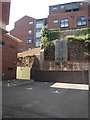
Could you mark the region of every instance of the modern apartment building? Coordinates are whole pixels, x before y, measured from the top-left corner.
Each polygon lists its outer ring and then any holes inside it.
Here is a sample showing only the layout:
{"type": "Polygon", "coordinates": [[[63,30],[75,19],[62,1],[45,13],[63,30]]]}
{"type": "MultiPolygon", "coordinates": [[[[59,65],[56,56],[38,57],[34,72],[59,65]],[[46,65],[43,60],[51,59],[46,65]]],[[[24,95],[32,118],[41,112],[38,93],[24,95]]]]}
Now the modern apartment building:
{"type": "Polygon", "coordinates": [[[88,2],[82,1],[80,2],[74,2],[62,4],[55,5],[49,6],[49,10],[48,21],[48,29],[58,29],[62,30],[75,29],[86,27],[90,27],[90,4],[88,2]]]}
{"type": "Polygon", "coordinates": [[[16,37],[22,40],[23,42],[19,44],[18,48],[18,52],[25,51],[23,50],[28,50],[34,48],[35,34],[34,28],[35,24],[35,19],[31,17],[27,16],[25,16],[23,17],[17,21],[15,23],[14,29],[10,31],[11,34],[16,37]]]}
{"type": "Polygon", "coordinates": [[[36,47],[40,47],[41,39],[40,41],[41,34],[41,30],[43,25],[46,25],[46,20],[45,18],[41,19],[35,19],[31,17],[27,16],[25,16],[23,17],[17,21],[15,23],[14,29],[10,31],[11,34],[16,37],[22,40],[23,42],[19,44],[18,48],[18,52],[20,52],[26,50],[31,50],[31,49],[36,47]]]}
{"type": "Polygon", "coordinates": [[[6,29],[6,25],[10,24],[9,23],[9,19],[10,7],[10,1],[8,0],[8,2],[1,2],[0,0],[0,69],[1,67],[0,74],[0,79],[15,79],[16,75],[16,71],[17,55],[17,47],[19,42],[20,42],[22,41],[17,38],[12,36],[13,35],[7,34],[8,32],[6,29]]]}
{"type": "Polygon", "coordinates": [[[40,47],[41,39],[41,30],[43,25],[47,25],[48,29],[60,29],[61,31],[66,30],[74,29],[85,28],[90,27],[90,16],[89,9],[90,11],[90,6],[89,2],[83,1],[79,1],[81,2],[74,2],[62,4],[55,5],[49,6],[49,13],[48,18],[37,19],[27,16],[25,16],[19,20],[15,22],[15,26],[14,28],[10,33],[14,36],[20,39],[22,39],[23,42],[21,43],[20,44],[18,48],[18,52],[31,49],[35,47],[40,47]]]}
{"type": "Polygon", "coordinates": [[[35,33],[35,47],[40,47],[41,43],[41,30],[44,25],[47,25],[47,18],[42,18],[44,19],[38,19],[36,20],[35,33]]]}

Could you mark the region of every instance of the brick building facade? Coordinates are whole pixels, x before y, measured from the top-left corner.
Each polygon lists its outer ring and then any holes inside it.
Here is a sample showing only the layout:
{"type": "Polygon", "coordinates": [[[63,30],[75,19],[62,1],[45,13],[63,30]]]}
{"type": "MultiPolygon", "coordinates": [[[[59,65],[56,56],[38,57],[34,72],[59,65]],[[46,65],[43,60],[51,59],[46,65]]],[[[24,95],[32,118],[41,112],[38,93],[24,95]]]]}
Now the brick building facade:
{"type": "Polygon", "coordinates": [[[85,27],[85,28],[90,27],[90,14],[89,12],[90,8],[90,4],[88,2],[82,1],[80,2],[74,2],[62,4],[55,5],[49,6],[49,10],[48,21],[48,29],[57,29],[64,30],[77,29],[85,27]]]}
{"type": "Polygon", "coordinates": [[[23,42],[19,44],[18,48],[18,52],[23,52],[21,51],[29,50],[36,47],[40,47],[41,39],[40,41],[41,33],[41,29],[43,25],[46,25],[46,18],[40,19],[35,19],[31,17],[27,16],[25,16],[23,17],[17,21],[15,22],[15,26],[13,30],[10,31],[11,34],[16,37],[22,40],[23,42]]]}
{"type": "Polygon", "coordinates": [[[13,36],[9,34],[7,34],[8,32],[6,29],[6,25],[10,24],[9,23],[9,19],[10,5],[10,1],[6,2],[1,2],[0,0],[0,69],[1,67],[0,74],[0,79],[15,79],[16,77],[16,69],[17,55],[17,51],[18,43],[22,41],[13,36]]]}
{"type": "Polygon", "coordinates": [[[23,40],[22,44],[21,42],[18,49],[19,52],[22,51],[34,48],[35,47],[40,47],[41,41],[41,29],[43,25],[47,25],[48,29],[60,29],[61,31],[66,30],[74,29],[85,28],[90,27],[90,15],[89,11],[90,9],[90,5],[89,3],[85,1],[80,1],[82,2],[74,2],[62,4],[55,5],[49,6],[49,13],[48,18],[39,19],[35,19],[31,17],[27,16],[25,16],[16,22],[15,21],[15,26],[14,28],[10,33],[18,38],[23,40]],[[29,37],[29,42],[27,42],[27,41],[29,37]]]}
{"type": "MultiPolygon", "coordinates": [[[[10,24],[9,23],[9,19],[10,5],[12,3],[8,2],[1,2],[0,0],[0,29],[1,31],[3,27],[4,31],[6,29],[6,25],[10,24]]],[[[9,0],[9,1],[10,1],[11,0],[9,0]]]]}
{"type": "Polygon", "coordinates": [[[23,42],[19,44],[18,48],[18,52],[19,52],[30,49],[34,48],[35,35],[34,31],[35,33],[34,29],[35,29],[34,25],[35,27],[34,23],[35,25],[35,19],[31,17],[27,16],[25,16],[19,20],[15,22],[15,27],[14,28],[10,33],[14,36],[22,40],[23,42]]]}
{"type": "Polygon", "coordinates": [[[18,51],[17,50],[19,41],[20,43],[21,41],[20,40],[10,35],[6,34],[2,35],[2,79],[15,79],[16,77],[16,71],[17,57],[17,53],[18,51]]]}

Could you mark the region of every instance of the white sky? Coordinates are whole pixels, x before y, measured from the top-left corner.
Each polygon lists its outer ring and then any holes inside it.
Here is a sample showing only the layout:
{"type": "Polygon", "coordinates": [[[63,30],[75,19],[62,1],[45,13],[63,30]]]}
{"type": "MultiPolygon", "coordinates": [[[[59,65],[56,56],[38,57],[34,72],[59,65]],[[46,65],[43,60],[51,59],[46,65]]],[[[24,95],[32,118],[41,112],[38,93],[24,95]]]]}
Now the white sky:
{"type": "Polygon", "coordinates": [[[9,26],[8,24],[7,29],[9,31],[14,28],[14,22],[15,22],[24,16],[27,15],[37,19],[40,18],[46,18],[48,16],[49,12],[49,6],[52,5],[65,3],[69,2],[78,1],[83,1],[81,0],[11,0],[10,16],[9,26]]]}

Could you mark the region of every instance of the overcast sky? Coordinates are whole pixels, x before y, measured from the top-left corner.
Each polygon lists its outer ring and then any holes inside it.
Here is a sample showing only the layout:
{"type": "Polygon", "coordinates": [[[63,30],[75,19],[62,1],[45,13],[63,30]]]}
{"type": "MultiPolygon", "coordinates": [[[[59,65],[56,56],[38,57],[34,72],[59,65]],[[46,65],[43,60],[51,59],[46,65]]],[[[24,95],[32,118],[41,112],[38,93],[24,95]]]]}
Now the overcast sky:
{"type": "Polygon", "coordinates": [[[40,18],[46,18],[48,16],[49,12],[49,6],[51,5],[60,4],[68,2],[79,1],[83,1],[81,0],[11,0],[10,16],[9,25],[7,26],[7,30],[9,30],[9,31],[14,28],[14,22],[15,22],[24,16],[27,15],[37,19],[40,18]]]}

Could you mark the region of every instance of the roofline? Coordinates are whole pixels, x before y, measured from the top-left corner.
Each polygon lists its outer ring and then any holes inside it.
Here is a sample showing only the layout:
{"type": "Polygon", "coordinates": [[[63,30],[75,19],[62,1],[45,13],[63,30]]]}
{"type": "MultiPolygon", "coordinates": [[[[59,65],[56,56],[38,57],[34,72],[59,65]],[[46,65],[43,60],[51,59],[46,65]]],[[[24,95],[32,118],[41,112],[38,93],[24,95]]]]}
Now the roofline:
{"type": "Polygon", "coordinates": [[[38,20],[49,19],[47,17],[45,18],[35,19],[38,20]]]}
{"type": "Polygon", "coordinates": [[[25,17],[31,18],[35,20],[36,19],[27,15],[24,15],[24,16],[16,21],[14,22],[16,23],[25,17]]]}
{"type": "Polygon", "coordinates": [[[4,34],[7,36],[10,38],[11,38],[17,42],[19,43],[23,41],[9,34],[4,34]]]}
{"type": "Polygon", "coordinates": [[[10,31],[5,30],[7,29],[0,28],[0,35],[2,35],[8,33],[10,31]]]}
{"type": "Polygon", "coordinates": [[[31,51],[27,50],[22,52],[17,53],[17,57],[19,58],[20,57],[25,57],[29,56],[40,55],[40,48],[34,48],[30,50],[31,51]],[[37,51],[39,52],[36,52],[37,51]]]}
{"type": "Polygon", "coordinates": [[[63,5],[71,3],[75,3],[86,2],[85,0],[80,0],[82,1],[76,1],[64,3],[51,5],[48,7],[57,6],[55,5],[59,6],[57,5],[63,5]]]}

